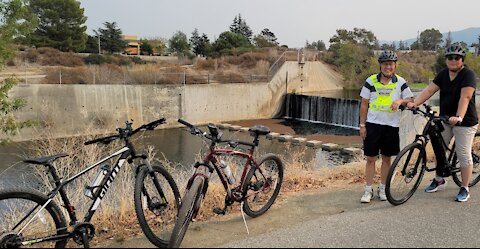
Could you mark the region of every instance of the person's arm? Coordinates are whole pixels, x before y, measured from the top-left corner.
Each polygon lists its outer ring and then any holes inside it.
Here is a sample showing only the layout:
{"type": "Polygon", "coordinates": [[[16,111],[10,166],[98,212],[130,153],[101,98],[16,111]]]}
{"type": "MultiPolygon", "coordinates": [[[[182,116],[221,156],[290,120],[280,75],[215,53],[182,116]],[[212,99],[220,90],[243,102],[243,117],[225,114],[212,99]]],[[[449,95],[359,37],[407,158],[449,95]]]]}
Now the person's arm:
{"type": "Polygon", "coordinates": [[[468,108],[469,103],[471,99],[475,92],[475,88],[473,87],[463,87],[461,90],[461,96],[458,105],[457,114],[456,112],[456,117],[450,117],[449,122],[450,124],[454,125],[462,122],[468,108]]]}
{"type": "Polygon", "coordinates": [[[438,86],[434,83],[430,83],[421,93],[413,102],[409,102],[407,105],[408,108],[413,108],[422,104],[429,99],[439,90],[440,90],[439,86],[438,86]]]}
{"type": "Polygon", "coordinates": [[[366,136],[366,126],[365,128],[368,113],[369,101],[369,99],[362,98],[360,110],[360,135],[362,138],[364,140],[366,136]]]}

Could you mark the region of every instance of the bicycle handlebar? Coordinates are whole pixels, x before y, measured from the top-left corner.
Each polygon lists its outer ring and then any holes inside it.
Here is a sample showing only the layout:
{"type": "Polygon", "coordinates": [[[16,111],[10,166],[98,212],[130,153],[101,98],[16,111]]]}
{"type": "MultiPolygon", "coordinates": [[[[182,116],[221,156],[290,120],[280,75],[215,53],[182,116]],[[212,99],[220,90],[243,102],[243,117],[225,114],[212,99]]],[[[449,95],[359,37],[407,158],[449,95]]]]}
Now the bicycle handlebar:
{"type": "Polygon", "coordinates": [[[125,139],[132,136],[142,130],[153,130],[158,126],[165,123],[167,119],[163,118],[162,118],[160,119],[152,122],[141,126],[135,130],[131,131],[131,123],[127,122],[126,121],[127,127],[125,128],[118,128],[117,130],[119,134],[91,140],[84,143],[84,145],[89,145],[99,143],[105,144],[105,145],[109,144],[114,141],[121,138],[125,139]]]}
{"type": "Polygon", "coordinates": [[[252,147],[256,147],[256,145],[252,143],[240,141],[238,140],[221,140],[216,138],[211,135],[207,135],[207,133],[202,131],[202,130],[186,121],[178,118],[178,122],[190,128],[191,130],[191,134],[194,135],[200,135],[216,143],[227,143],[233,148],[234,148],[239,145],[243,145],[252,147]]]}
{"type": "Polygon", "coordinates": [[[409,110],[413,112],[413,114],[417,114],[419,113],[428,118],[432,120],[438,119],[439,120],[447,124],[450,117],[446,116],[438,116],[434,115],[438,112],[435,111],[432,111],[432,107],[430,105],[424,104],[422,105],[425,107],[426,111],[421,110],[419,107],[409,108],[404,107],[406,106],[401,106],[398,108],[402,111],[407,110],[409,110]]]}

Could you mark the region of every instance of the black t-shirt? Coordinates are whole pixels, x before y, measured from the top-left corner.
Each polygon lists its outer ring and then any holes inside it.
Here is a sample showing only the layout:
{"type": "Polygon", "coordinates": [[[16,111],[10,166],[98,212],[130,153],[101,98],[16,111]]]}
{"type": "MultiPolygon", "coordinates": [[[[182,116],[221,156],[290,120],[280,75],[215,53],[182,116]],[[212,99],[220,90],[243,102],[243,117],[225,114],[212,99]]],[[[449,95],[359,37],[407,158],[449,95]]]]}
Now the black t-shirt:
{"type": "MultiPolygon", "coordinates": [[[[474,72],[466,67],[464,67],[458,74],[455,79],[451,82],[449,75],[449,70],[445,69],[438,73],[433,82],[435,84],[440,87],[440,115],[453,116],[457,116],[457,111],[459,102],[461,95],[461,89],[465,87],[472,87],[476,89],[476,78],[474,72]]],[[[476,109],[475,98],[475,93],[474,93],[468,105],[467,111],[460,126],[470,127],[478,124],[478,118],[476,109]]]]}

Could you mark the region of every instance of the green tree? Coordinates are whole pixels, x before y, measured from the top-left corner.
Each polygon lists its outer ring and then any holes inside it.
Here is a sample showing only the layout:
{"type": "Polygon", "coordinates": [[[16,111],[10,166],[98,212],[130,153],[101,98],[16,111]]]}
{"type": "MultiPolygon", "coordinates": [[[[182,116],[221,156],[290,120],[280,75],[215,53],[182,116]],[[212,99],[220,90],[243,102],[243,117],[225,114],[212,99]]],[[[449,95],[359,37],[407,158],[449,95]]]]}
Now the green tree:
{"type": "Polygon", "coordinates": [[[451,32],[449,30],[447,37],[445,41],[445,48],[447,48],[451,46],[453,41],[451,36],[451,32]]]}
{"type": "Polygon", "coordinates": [[[88,36],[85,48],[82,52],[87,53],[98,53],[99,49],[98,48],[99,44],[98,43],[98,38],[93,36],[88,35],[88,36]]]}
{"type": "Polygon", "coordinates": [[[246,48],[251,47],[251,45],[247,38],[243,35],[236,33],[227,31],[222,33],[221,33],[217,40],[214,42],[213,47],[215,51],[220,52],[223,50],[237,48],[245,47],[246,48]]]}
{"type": "Polygon", "coordinates": [[[236,15],[230,27],[230,31],[234,33],[240,34],[244,36],[250,41],[252,37],[253,33],[249,26],[247,24],[244,18],[243,20],[240,13],[237,17],[236,15]]]}
{"type": "Polygon", "coordinates": [[[116,22],[105,22],[104,24],[105,28],[104,29],[100,28],[96,31],[94,31],[97,37],[100,36],[100,45],[102,49],[103,50],[107,51],[112,54],[116,52],[121,52],[126,47],[127,43],[123,40],[122,36],[122,32],[120,28],[118,28],[116,22]]]}
{"type": "Polygon", "coordinates": [[[406,50],[407,48],[405,43],[401,40],[400,39],[399,46],[399,50],[406,50]]]}
{"type": "Polygon", "coordinates": [[[33,14],[37,16],[39,25],[35,31],[29,38],[30,43],[38,47],[52,47],[64,51],[81,51],[85,49],[85,45],[87,41],[86,27],[85,24],[87,18],[84,15],[84,9],[80,7],[80,3],[75,0],[29,0],[29,5],[33,14]]]}
{"type": "Polygon", "coordinates": [[[177,31],[172,37],[169,41],[169,48],[171,52],[175,52],[179,55],[188,55],[190,50],[190,47],[186,34],[180,31],[177,31]]]}
{"type": "Polygon", "coordinates": [[[423,50],[436,51],[439,47],[439,46],[443,41],[443,35],[437,30],[432,28],[424,31],[421,33],[417,41],[412,44],[412,49],[415,50],[423,50]]]}
{"type": "Polygon", "coordinates": [[[29,32],[30,34],[36,25],[36,21],[34,17],[25,4],[20,0],[0,0],[0,69],[4,66],[7,60],[13,56],[14,52],[13,43],[15,38],[25,37],[29,32]]]}
{"type": "Polygon", "coordinates": [[[369,76],[372,72],[370,71],[371,59],[371,53],[369,49],[353,42],[349,42],[347,43],[339,45],[338,54],[334,62],[334,64],[339,67],[347,82],[355,85],[363,83],[364,79],[369,76]]]}
{"type": "Polygon", "coordinates": [[[266,28],[262,30],[261,33],[254,37],[254,41],[256,46],[261,48],[266,47],[276,47],[280,44],[277,41],[277,39],[274,33],[272,32],[267,28],[266,28]]]}
{"type": "Polygon", "coordinates": [[[151,55],[153,54],[153,48],[149,41],[144,39],[143,39],[141,40],[140,41],[140,49],[142,54],[151,55]]]}
{"type": "MultiPolygon", "coordinates": [[[[14,0],[8,1],[0,0],[0,70],[2,69],[6,61],[14,55],[14,49],[12,44],[14,37],[20,37],[24,36],[33,30],[35,21],[31,21],[32,16],[28,9],[21,0],[14,0]]],[[[22,108],[26,105],[26,101],[20,98],[12,100],[9,97],[9,92],[16,84],[16,80],[11,78],[0,81],[0,132],[9,135],[14,135],[22,128],[33,125],[33,121],[28,121],[18,122],[13,114],[22,108]]],[[[6,140],[0,140],[0,143],[4,143],[6,140]]]]}
{"type": "Polygon", "coordinates": [[[192,48],[195,55],[198,55],[207,56],[211,49],[211,44],[209,39],[207,35],[204,33],[201,35],[199,34],[198,29],[195,29],[192,33],[192,35],[190,39],[190,45],[192,48]]]}

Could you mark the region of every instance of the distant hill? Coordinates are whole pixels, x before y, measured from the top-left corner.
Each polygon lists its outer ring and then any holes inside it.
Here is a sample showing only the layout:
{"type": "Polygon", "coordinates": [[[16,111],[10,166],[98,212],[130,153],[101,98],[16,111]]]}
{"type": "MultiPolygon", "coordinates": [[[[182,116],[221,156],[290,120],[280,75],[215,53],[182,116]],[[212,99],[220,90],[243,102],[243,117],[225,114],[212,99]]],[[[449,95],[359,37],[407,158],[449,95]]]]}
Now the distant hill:
{"type": "MultiPolygon", "coordinates": [[[[478,38],[480,34],[480,27],[475,27],[477,28],[471,27],[473,28],[468,28],[463,30],[457,31],[451,31],[451,35],[453,42],[460,42],[462,41],[469,45],[473,43],[477,43],[478,42],[478,38]]],[[[409,46],[417,40],[417,38],[412,38],[410,39],[403,40],[404,44],[405,42],[409,46]]],[[[392,44],[393,41],[379,41],[380,45],[384,44],[384,43],[388,44],[392,44]]],[[[446,33],[442,33],[443,37],[444,42],[448,36],[448,32],[444,32],[446,33]]],[[[398,47],[399,42],[400,41],[395,41],[398,47]]]]}

